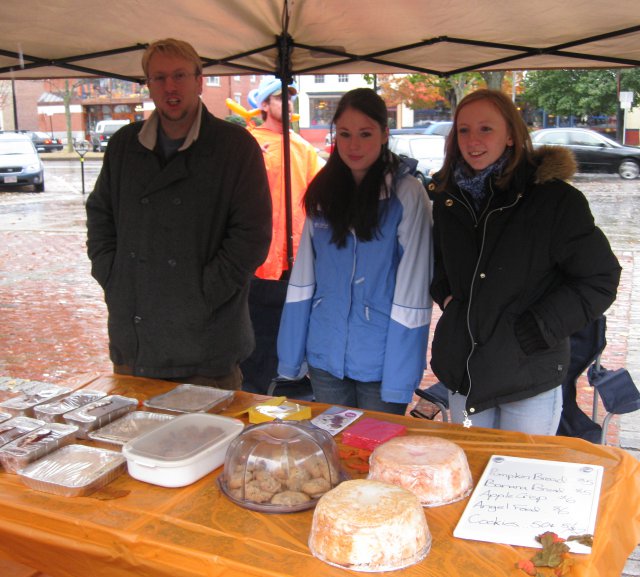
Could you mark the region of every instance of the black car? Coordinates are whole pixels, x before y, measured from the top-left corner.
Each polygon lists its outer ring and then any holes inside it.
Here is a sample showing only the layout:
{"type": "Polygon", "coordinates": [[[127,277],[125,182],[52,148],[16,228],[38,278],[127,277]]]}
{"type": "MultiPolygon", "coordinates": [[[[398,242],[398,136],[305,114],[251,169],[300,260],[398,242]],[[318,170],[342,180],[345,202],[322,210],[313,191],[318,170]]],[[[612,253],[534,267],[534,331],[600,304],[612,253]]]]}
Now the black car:
{"type": "Polygon", "coordinates": [[[33,132],[26,132],[31,138],[38,152],[47,152],[62,151],[63,147],[62,140],[53,138],[49,134],[42,132],[33,132]]]}
{"type": "Polygon", "coordinates": [[[593,130],[578,128],[549,128],[535,131],[530,134],[534,147],[545,145],[561,145],[571,150],[574,154],[579,166],[579,172],[617,173],[624,179],[636,179],[640,174],[640,148],[631,146],[624,146],[593,130]]]}

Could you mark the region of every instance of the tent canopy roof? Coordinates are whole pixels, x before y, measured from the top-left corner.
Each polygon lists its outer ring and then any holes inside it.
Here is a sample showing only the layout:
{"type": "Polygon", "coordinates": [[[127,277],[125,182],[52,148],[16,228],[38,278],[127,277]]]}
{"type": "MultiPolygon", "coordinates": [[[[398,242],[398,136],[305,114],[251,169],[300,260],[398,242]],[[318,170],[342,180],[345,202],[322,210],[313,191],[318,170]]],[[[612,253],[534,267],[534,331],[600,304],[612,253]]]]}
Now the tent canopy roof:
{"type": "Polygon", "coordinates": [[[445,3],[425,0],[370,0],[364,3],[350,0],[119,0],[102,1],[66,0],[44,3],[39,0],[3,0],[0,24],[0,78],[112,77],[136,80],[141,77],[140,56],[148,43],[170,36],[190,41],[204,60],[206,75],[277,73],[281,54],[289,52],[288,66],[291,74],[424,72],[445,75],[472,70],[501,70],[640,66],[640,14],[637,0],[617,0],[613,5],[599,0],[535,0],[449,0],[445,3]]]}

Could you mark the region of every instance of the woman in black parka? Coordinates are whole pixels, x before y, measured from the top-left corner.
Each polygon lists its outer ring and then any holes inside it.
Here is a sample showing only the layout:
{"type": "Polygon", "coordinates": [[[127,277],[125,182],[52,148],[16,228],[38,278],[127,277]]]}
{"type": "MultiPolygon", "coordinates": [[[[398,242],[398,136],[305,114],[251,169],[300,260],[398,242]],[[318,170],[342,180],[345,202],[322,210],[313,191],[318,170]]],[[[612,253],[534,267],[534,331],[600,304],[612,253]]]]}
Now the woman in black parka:
{"type": "Polygon", "coordinates": [[[604,234],[596,226],[584,195],[565,181],[575,170],[575,162],[570,152],[560,147],[545,147],[534,152],[525,123],[510,99],[499,91],[480,90],[466,96],[458,106],[447,144],[445,163],[432,186],[434,226],[435,270],[430,293],[443,311],[435,331],[431,363],[434,373],[449,389],[451,418],[455,423],[549,435],[556,433],[562,407],[561,383],[569,363],[569,337],[605,311],[615,299],[621,269],[604,234]]]}

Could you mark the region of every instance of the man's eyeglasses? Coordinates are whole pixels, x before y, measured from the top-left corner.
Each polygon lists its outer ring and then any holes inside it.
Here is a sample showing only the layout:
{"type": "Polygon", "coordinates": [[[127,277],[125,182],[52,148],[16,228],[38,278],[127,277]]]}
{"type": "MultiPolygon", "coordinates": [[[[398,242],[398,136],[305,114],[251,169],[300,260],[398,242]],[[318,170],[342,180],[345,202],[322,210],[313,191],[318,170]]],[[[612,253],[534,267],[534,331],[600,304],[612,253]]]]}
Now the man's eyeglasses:
{"type": "Polygon", "coordinates": [[[179,85],[184,84],[189,77],[198,76],[198,73],[180,72],[176,72],[170,75],[163,75],[161,74],[146,78],[149,85],[153,84],[156,85],[162,85],[166,84],[167,80],[170,78],[174,84],[179,85]]]}

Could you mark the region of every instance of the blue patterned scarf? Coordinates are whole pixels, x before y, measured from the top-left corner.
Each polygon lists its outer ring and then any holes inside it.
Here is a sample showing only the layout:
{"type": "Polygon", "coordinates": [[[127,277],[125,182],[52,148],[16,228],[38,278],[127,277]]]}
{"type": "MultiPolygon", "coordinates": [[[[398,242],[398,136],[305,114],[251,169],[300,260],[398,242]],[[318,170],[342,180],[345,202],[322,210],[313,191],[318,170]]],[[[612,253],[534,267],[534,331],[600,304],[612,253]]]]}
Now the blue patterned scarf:
{"type": "Polygon", "coordinates": [[[506,148],[501,157],[492,164],[480,171],[469,174],[469,166],[462,158],[458,161],[454,170],[454,178],[459,187],[465,191],[472,197],[476,211],[480,207],[487,193],[487,187],[485,186],[487,179],[496,175],[500,175],[504,166],[507,162],[510,156],[510,149],[506,148]]]}

